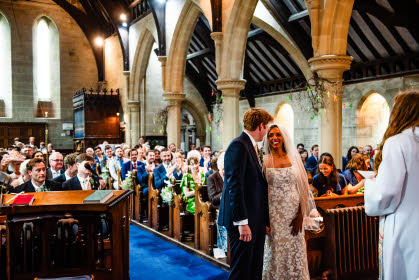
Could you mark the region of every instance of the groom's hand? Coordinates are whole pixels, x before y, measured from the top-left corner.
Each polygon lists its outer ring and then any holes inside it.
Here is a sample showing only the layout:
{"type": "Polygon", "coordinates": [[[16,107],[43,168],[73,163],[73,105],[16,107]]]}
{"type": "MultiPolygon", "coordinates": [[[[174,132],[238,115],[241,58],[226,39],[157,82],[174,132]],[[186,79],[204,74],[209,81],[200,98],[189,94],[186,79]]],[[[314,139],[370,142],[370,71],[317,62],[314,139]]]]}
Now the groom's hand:
{"type": "Polygon", "coordinates": [[[302,212],[300,211],[299,211],[296,218],[291,222],[290,227],[292,227],[291,233],[294,237],[295,236],[299,233],[302,232],[303,218],[302,212]]]}
{"type": "Polygon", "coordinates": [[[252,234],[249,226],[247,225],[242,225],[238,226],[240,237],[239,239],[245,242],[250,242],[252,238],[252,234]]]}

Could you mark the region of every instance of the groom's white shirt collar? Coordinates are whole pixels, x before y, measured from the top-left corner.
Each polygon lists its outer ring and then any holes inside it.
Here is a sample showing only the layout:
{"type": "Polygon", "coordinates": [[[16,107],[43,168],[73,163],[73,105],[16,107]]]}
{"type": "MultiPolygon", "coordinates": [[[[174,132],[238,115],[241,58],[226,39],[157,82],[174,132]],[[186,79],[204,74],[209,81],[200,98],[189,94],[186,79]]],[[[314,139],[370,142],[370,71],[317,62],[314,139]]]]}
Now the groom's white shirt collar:
{"type": "Polygon", "coordinates": [[[242,131],[248,135],[252,143],[253,148],[256,144],[256,141],[254,139],[248,132],[244,131],[242,131]]]}

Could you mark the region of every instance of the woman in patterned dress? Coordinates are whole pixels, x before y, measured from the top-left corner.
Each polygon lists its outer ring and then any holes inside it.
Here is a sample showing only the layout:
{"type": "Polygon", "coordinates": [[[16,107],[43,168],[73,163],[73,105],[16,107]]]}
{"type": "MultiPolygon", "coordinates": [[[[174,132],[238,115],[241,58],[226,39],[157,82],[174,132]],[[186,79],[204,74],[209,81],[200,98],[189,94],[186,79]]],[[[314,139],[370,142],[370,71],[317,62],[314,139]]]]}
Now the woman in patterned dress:
{"type": "Polygon", "coordinates": [[[182,195],[186,203],[186,210],[191,213],[195,215],[195,190],[196,184],[200,184],[205,185],[206,179],[204,172],[200,169],[199,164],[199,158],[193,155],[188,158],[188,163],[189,167],[187,173],[183,175],[180,186],[182,191],[182,195]]]}

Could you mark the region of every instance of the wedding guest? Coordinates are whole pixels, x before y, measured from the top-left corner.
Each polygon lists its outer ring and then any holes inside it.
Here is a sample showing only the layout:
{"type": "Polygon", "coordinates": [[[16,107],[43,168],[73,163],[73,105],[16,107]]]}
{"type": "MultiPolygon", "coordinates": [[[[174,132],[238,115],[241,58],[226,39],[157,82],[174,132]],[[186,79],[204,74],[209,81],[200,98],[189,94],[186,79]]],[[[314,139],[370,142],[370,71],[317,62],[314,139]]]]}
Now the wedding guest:
{"type": "Polygon", "coordinates": [[[364,148],[364,154],[368,156],[370,159],[370,166],[369,170],[373,171],[373,149],[371,145],[366,145],[364,148]]]}
{"type": "Polygon", "coordinates": [[[34,152],[34,151],[33,147],[29,145],[25,145],[22,151],[23,156],[27,159],[31,159],[34,152]]]}
{"type": "Polygon", "coordinates": [[[32,179],[28,171],[26,166],[30,159],[27,159],[21,164],[19,170],[22,175],[18,180],[13,181],[13,186],[15,187],[20,185],[32,179]]]}
{"type": "Polygon", "coordinates": [[[137,149],[138,153],[138,160],[144,163],[145,163],[146,159],[145,158],[145,154],[146,152],[144,148],[140,147],[137,149]]]}
{"type": "Polygon", "coordinates": [[[50,168],[48,168],[46,173],[47,179],[51,180],[52,179],[56,177],[65,172],[65,171],[63,168],[63,156],[61,153],[57,152],[53,152],[50,156],[49,158],[49,162],[50,168]]]}
{"type": "MultiPolygon", "coordinates": [[[[216,212],[216,220],[218,220],[219,209],[222,192],[223,188],[224,180],[224,157],[225,153],[223,151],[218,157],[214,157],[210,162],[216,161],[216,170],[213,174],[208,177],[207,186],[209,199],[213,207],[217,209],[216,212]]],[[[217,222],[217,247],[221,249],[225,252],[227,252],[228,245],[227,242],[227,231],[224,226],[219,226],[217,222]]]]}
{"type": "Polygon", "coordinates": [[[364,187],[364,178],[356,171],[360,170],[363,171],[367,171],[368,169],[366,162],[366,161],[370,162],[368,156],[358,153],[354,155],[353,155],[347,166],[347,170],[344,171],[343,174],[346,179],[348,184],[346,188],[349,194],[353,194],[358,192],[358,190],[364,187]]]}
{"type": "Polygon", "coordinates": [[[355,154],[359,153],[359,149],[355,146],[351,146],[348,150],[347,155],[346,157],[342,157],[342,169],[343,171],[346,170],[348,162],[350,161],[355,154]]]}
{"type": "Polygon", "coordinates": [[[47,146],[47,153],[50,155],[54,152],[52,143],[49,143],[47,146]]]}
{"type": "Polygon", "coordinates": [[[32,156],[32,158],[38,158],[44,160],[44,157],[42,152],[40,151],[35,152],[32,156]]]}
{"type": "Polygon", "coordinates": [[[138,160],[138,151],[135,149],[133,149],[128,152],[128,156],[129,160],[123,164],[121,171],[121,177],[124,181],[128,173],[128,171],[131,171],[135,173],[135,177],[140,166],[145,165],[144,163],[138,160]]]}
{"type": "Polygon", "coordinates": [[[137,179],[141,186],[142,190],[141,190],[143,195],[147,197],[148,193],[148,182],[149,174],[152,173],[156,166],[154,162],[155,160],[155,155],[154,150],[148,150],[146,153],[146,161],[145,165],[140,165],[137,171],[137,179]]]}
{"type": "Polygon", "coordinates": [[[307,150],[303,149],[300,151],[299,151],[301,158],[302,161],[305,169],[307,170],[307,165],[306,167],[307,163],[308,154],[307,150]]]}
{"type": "Polygon", "coordinates": [[[62,184],[72,178],[76,175],[78,171],[77,169],[76,160],[77,154],[73,153],[68,155],[64,158],[64,165],[66,169],[65,172],[58,176],[52,179],[52,181],[62,184]]]}
{"type": "Polygon", "coordinates": [[[316,174],[317,170],[318,160],[319,146],[317,145],[313,145],[311,149],[311,156],[307,159],[306,163],[306,167],[309,172],[313,175],[316,174]]]}
{"type": "Polygon", "coordinates": [[[297,150],[301,155],[301,151],[306,150],[304,148],[304,144],[300,143],[298,144],[297,145],[297,150]]]}
{"type": "Polygon", "coordinates": [[[186,210],[194,215],[195,213],[195,190],[196,184],[205,184],[206,180],[205,175],[199,168],[200,157],[191,151],[191,152],[188,153],[188,162],[189,168],[188,173],[184,174],[182,178],[180,186],[182,191],[182,195],[186,203],[186,210]]]}
{"type": "Polygon", "coordinates": [[[104,149],[105,149],[105,153],[106,159],[104,162],[104,163],[103,167],[109,168],[109,165],[110,163],[113,159],[114,158],[113,154],[113,150],[111,146],[110,145],[106,145],[104,149]]]}
{"type": "Polygon", "coordinates": [[[205,173],[209,171],[211,169],[210,165],[211,157],[211,147],[209,146],[204,146],[203,151],[203,157],[201,157],[199,165],[205,169],[205,173]]]}
{"type": "Polygon", "coordinates": [[[173,157],[177,149],[176,150],[176,145],[173,143],[171,143],[168,148],[171,154],[171,158],[173,159],[173,157]]]}
{"type": "Polygon", "coordinates": [[[88,168],[86,168],[86,165],[92,165],[94,161],[93,157],[90,156],[85,153],[82,153],[75,158],[75,163],[77,171],[76,175],[71,178],[63,183],[62,186],[63,190],[69,190],[67,191],[78,190],[97,190],[101,188],[100,178],[98,176],[94,176],[88,168]]]}
{"type": "Polygon", "coordinates": [[[34,158],[29,161],[26,165],[28,172],[32,179],[20,185],[13,190],[14,193],[18,193],[23,192],[28,193],[28,192],[51,191],[62,191],[61,184],[60,184],[47,179],[46,176],[46,169],[44,161],[38,158],[34,158]]]}
{"type": "Polygon", "coordinates": [[[40,142],[40,146],[38,150],[39,151],[40,151],[44,154],[46,154],[46,150],[45,143],[44,142],[40,142]]]}
{"type": "Polygon", "coordinates": [[[118,171],[121,170],[122,167],[124,163],[123,153],[123,149],[121,147],[117,147],[115,150],[115,158],[110,161],[108,165],[109,173],[113,180],[113,187],[114,189],[118,189],[118,171]]]}
{"type": "Polygon", "coordinates": [[[155,159],[154,163],[155,161],[155,164],[159,165],[162,164],[161,153],[159,149],[158,148],[157,146],[154,150],[155,159]]]}
{"type": "Polygon", "coordinates": [[[342,195],[342,189],[347,185],[345,177],[342,174],[338,173],[332,155],[328,153],[323,153],[320,157],[318,165],[318,174],[313,177],[313,185],[318,191],[318,195],[319,197],[323,195],[328,196],[332,196],[333,194],[342,195]]]}
{"type": "Polygon", "coordinates": [[[208,178],[217,171],[218,171],[217,161],[218,159],[219,153],[218,155],[214,155],[211,160],[210,163],[210,168],[211,166],[210,170],[205,173],[206,178],[208,178]]]}
{"type": "Polygon", "coordinates": [[[86,149],[86,154],[89,156],[94,157],[94,150],[90,147],[86,149]]]}
{"type": "Polygon", "coordinates": [[[103,155],[103,154],[102,150],[100,146],[96,146],[94,149],[95,156],[94,157],[94,163],[92,167],[94,170],[99,169],[98,172],[100,175],[102,172],[102,168],[105,167],[106,167],[106,161],[107,157],[103,155]]]}
{"type": "Polygon", "coordinates": [[[172,163],[170,159],[171,159],[171,154],[169,150],[164,148],[161,152],[162,164],[155,168],[153,172],[154,176],[154,182],[155,188],[160,190],[166,185],[164,181],[166,181],[173,176],[175,180],[181,180],[183,175],[182,172],[181,167],[177,162],[173,164],[172,163]]]}
{"type": "Polygon", "coordinates": [[[30,138],[29,136],[29,141],[28,145],[32,147],[33,148],[37,147],[36,146],[35,141],[35,137],[31,136],[30,138]]]}
{"type": "Polygon", "coordinates": [[[419,238],[412,238],[419,230],[419,205],[418,201],[419,193],[418,183],[419,179],[419,93],[417,89],[398,93],[395,98],[393,108],[390,115],[389,123],[379,146],[379,150],[374,163],[374,169],[378,172],[375,179],[366,179],[365,184],[365,213],[370,216],[380,216],[379,231],[379,243],[380,277],[387,280],[417,279],[419,275],[419,238]]]}

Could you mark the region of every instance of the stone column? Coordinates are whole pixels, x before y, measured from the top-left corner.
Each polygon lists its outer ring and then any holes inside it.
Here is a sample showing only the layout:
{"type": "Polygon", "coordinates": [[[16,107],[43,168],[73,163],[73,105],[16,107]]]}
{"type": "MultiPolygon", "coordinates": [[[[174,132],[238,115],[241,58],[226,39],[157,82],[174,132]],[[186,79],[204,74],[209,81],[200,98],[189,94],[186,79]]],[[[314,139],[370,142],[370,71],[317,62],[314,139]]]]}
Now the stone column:
{"type": "Polygon", "coordinates": [[[221,65],[221,55],[222,45],[223,33],[221,32],[212,32],[210,35],[213,40],[214,40],[215,48],[216,71],[219,77],[221,73],[220,69],[221,65]]]}
{"type": "Polygon", "coordinates": [[[194,128],[192,128],[192,143],[193,145],[197,145],[196,140],[196,129],[194,128]]]}
{"type": "Polygon", "coordinates": [[[140,102],[138,101],[128,100],[127,104],[128,112],[127,111],[129,120],[127,122],[126,141],[129,145],[130,137],[130,130],[132,130],[132,146],[134,146],[139,143],[138,142],[140,137],[140,102]]]}
{"type": "Polygon", "coordinates": [[[227,148],[231,141],[239,135],[239,103],[240,91],[244,89],[246,81],[244,80],[217,80],[216,83],[218,89],[222,91],[223,99],[223,118],[221,130],[222,136],[222,146],[224,150],[227,148]]]}
{"type": "Polygon", "coordinates": [[[184,132],[185,134],[184,136],[185,140],[185,150],[183,151],[189,151],[189,134],[188,127],[186,127],[184,132]]]}
{"type": "Polygon", "coordinates": [[[168,103],[168,109],[167,132],[167,141],[168,145],[171,143],[175,143],[176,147],[180,147],[181,137],[180,135],[181,131],[181,104],[185,97],[185,93],[163,93],[164,100],[168,103]]]}
{"type": "Polygon", "coordinates": [[[342,90],[343,72],[350,69],[352,57],[341,55],[328,55],[326,56],[314,57],[309,60],[310,66],[313,73],[317,73],[320,78],[326,79],[332,83],[327,85],[330,89],[330,94],[326,102],[326,110],[322,110],[320,117],[319,137],[320,141],[319,146],[320,153],[327,152],[333,156],[337,168],[342,168],[342,90]],[[334,83],[338,83],[335,87],[334,83]]]}

